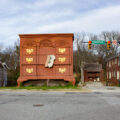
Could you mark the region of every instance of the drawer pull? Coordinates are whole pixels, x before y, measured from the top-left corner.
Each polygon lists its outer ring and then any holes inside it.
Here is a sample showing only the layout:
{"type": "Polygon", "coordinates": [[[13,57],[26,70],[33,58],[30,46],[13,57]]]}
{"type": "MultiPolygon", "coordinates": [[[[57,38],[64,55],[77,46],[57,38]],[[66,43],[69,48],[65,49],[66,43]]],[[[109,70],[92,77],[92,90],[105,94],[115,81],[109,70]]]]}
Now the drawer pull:
{"type": "Polygon", "coordinates": [[[33,63],[33,58],[26,58],[26,62],[30,64],[32,61],[33,63]]]}
{"type": "Polygon", "coordinates": [[[58,58],[59,62],[63,63],[64,62],[66,61],[66,58],[64,57],[60,58],[58,58]]]}
{"type": "Polygon", "coordinates": [[[63,54],[66,50],[66,48],[59,48],[59,52],[63,54]]]}
{"type": "Polygon", "coordinates": [[[28,69],[30,68],[26,68],[26,72],[30,74],[33,72],[33,68],[28,69]]]}
{"type": "Polygon", "coordinates": [[[26,52],[29,54],[33,53],[34,50],[32,49],[26,49],[26,52]]]}
{"type": "Polygon", "coordinates": [[[62,73],[66,72],[66,68],[59,68],[59,72],[62,73]]]}

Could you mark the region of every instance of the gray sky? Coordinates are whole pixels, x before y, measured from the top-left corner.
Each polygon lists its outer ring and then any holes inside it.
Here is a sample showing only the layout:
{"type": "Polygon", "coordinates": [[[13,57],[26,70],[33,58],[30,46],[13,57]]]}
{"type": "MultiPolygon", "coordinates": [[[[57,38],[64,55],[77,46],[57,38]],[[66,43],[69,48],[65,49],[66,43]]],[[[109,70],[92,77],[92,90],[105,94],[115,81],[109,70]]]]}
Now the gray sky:
{"type": "Polygon", "coordinates": [[[0,43],[1,43],[6,46],[7,45],[13,45],[14,43],[18,38],[18,34],[35,33],[69,33],[82,32],[99,33],[102,31],[113,31],[111,30],[119,31],[120,29],[120,0],[0,0],[0,43]]]}

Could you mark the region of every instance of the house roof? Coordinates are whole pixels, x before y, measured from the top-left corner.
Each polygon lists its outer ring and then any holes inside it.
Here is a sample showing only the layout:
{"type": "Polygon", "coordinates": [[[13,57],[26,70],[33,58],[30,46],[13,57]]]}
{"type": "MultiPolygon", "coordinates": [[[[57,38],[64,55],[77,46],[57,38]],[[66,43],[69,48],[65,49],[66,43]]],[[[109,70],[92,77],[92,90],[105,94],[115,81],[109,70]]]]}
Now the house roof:
{"type": "Polygon", "coordinates": [[[107,61],[111,60],[119,56],[120,56],[120,53],[117,54],[111,57],[106,60],[107,61]]]}
{"type": "Polygon", "coordinates": [[[100,72],[102,69],[102,65],[97,63],[85,63],[83,69],[89,72],[100,72]]]}
{"type": "Polygon", "coordinates": [[[27,38],[26,37],[28,38],[35,37],[33,38],[38,37],[72,37],[74,41],[74,34],[72,33],[52,33],[50,34],[19,34],[20,39],[21,38],[25,38],[23,37],[27,38]]]}

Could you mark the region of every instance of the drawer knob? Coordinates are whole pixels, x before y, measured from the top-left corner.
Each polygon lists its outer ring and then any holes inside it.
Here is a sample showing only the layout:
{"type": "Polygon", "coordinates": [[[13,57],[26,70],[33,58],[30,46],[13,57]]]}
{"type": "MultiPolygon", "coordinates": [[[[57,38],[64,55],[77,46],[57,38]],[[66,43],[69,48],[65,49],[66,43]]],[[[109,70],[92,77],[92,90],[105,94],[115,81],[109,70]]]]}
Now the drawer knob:
{"type": "Polygon", "coordinates": [[[26,52],[29,54],[33,53],[34,50],[32,49],[26,49],[26,52]]]}
{"type": "Polygon", "coordinates": [[[30,74],[33,72],[33,68],[26,68],[26,72],[30,74]]]}
{"type": "Polygon", "coordinates": [[[26,58],[26,62],[30,64],[32,61],[33,63],[33,58],[26,58]]]}
{"type": "Polygon", "coordinates": [[[63,54],[66,50],[66,48],[59,48],[59,52],[63,54]]]}
{"type": "Polygon", "coordinates": [[[59,62],[63,63],[64,61],[65,63],[66,59],[65,57],[60,58],[62,57],[58,58],[59,62]]]}
{"type": "Polygon", "coordinates": [[[66,68],[59,68],[59,72],[62,73],[66,72],[66,68]]]}

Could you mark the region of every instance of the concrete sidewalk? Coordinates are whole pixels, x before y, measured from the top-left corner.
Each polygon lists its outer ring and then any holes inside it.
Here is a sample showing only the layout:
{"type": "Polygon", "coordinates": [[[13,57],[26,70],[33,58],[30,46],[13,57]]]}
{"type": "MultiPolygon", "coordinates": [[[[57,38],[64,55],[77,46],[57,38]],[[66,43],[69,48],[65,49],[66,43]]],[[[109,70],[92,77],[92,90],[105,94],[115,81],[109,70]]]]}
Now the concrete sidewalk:
{"type": "Polygon", "coordinates": [[[84,87],[83,87],[79,89],[51,89],[45,90],[39,89],[41,90],[33,89],[29,90],[25,89],[15,89],[17,90],[9,89],[0,89],[0,93],[5,92],[12,93],[16,92],[14,93],[19,92],[24,93],[25,92],[29,92],[27,93],[32,92],[78,92],[85,93],[98,92],[107,93],[107,92],[111,93],[109,92],[116,93],[114,92],[119,93],[120,91],[120,87],[116,87],[106,86],[90,86],[92,87],[88,86],[90,87],[86,86],[84,87]]]}
{"type": "Polygon", "coordinates": [[[73,88],[69,89],[71,88],[67,89],[49,89],[45,90],[39,89],[29,89],[31,90],[23,89],[15,89],[17,90],[11,89],[0,89],[0,93],[5,92],[23,92],[21,93],[26,92],[87,92],[85,93],[90,92],[92,91],[90,90],[85,88],[71,89],[73,88]]]}
{"type": "Polygon", "coordinates": [[[86,89],[92,92],[120,92],[120,87],[115,87],[107,86],[103,86],[101,87],[83,87],[83,89],[86,89]]]}

